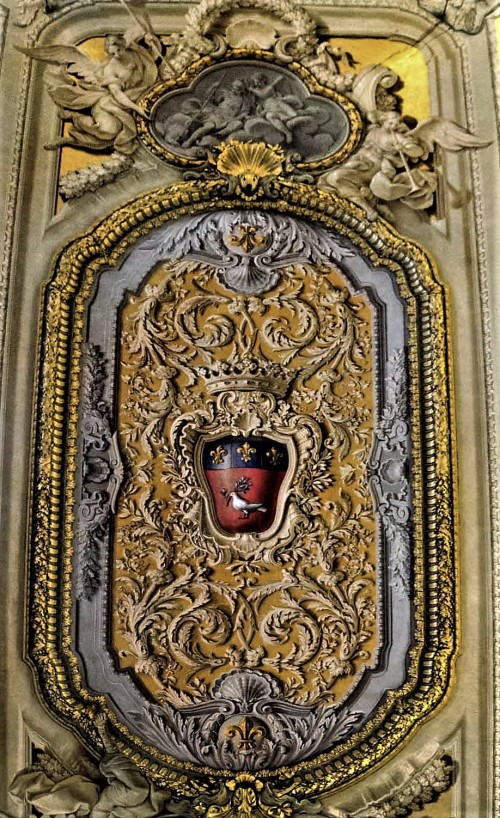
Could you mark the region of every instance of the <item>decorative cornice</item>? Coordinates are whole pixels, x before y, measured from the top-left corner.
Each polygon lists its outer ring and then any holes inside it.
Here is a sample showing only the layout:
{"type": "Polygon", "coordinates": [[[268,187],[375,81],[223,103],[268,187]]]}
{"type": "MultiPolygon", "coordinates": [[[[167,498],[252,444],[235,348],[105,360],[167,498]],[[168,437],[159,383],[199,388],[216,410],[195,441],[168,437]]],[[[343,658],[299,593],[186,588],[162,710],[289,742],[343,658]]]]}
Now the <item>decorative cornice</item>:
{"type": "MultiPolygon", "coordinates": [[[[471,157],[472,175],[472,197],[475,231],[474,239],[477,258],[477,277],[479,289],[483,370],[486,410],[486,436],[488,475],[486,480],[490,515],[490,537],[492,568],[493,638],[493,658],[492,667],[494,680],[493,687],[493,776],[492,785],[493,795],[492,814],[498,814],[500,810],[500,710],[500,465],[498,427],[498,385],[495,350],[494,321],[492,310],[491,271],[489,267],[487,252],[487,232],[483,201],[483,182],[479,157],[473,153],[471,157]]],[[[473,90],[468,47],[461,44],[461,52],[464,75],[465,101],[468,124],[474,128],[478,117],[473,90]]]]}

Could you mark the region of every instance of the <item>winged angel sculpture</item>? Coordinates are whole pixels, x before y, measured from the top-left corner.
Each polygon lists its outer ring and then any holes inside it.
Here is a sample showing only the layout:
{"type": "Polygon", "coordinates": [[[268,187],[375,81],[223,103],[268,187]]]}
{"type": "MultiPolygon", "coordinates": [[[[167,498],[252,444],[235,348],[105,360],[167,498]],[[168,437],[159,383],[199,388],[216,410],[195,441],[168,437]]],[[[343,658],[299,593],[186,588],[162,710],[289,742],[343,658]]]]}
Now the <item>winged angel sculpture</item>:
{"type": "Polygon", "coordinates": [[[398,200],[417,211],[432,207],[434,194],[438,185],[437,173],[426,161],[437,146],[445,150],[456,152],[463,149],[485,147],[492,143],[480,139],[458,124],[440,117],[430,117],[411,129],[405,122],[402,115],[395,111],[376,111],[369,114],[370,125],[362,147],[342,165],[324,174],[319,183],[323,188],[331,189],[361,206],[370,220],[376,219],[380,213],[390,219],[391,213],[384,203],[398,200]]]}
{"type": "MultiPolygon", "coordinates": [[[[102,164],[68,173],[60,182],[62,198],[73,198],[110,181],[133,164],[132,156],[138,147],[136,116],[147,117],[146,111],[138,104],[139,99],[160,78],[173,77],[204,53],[221,57],[228,45],[221,34],[206,35],[221,8],[237,0],[206,0],[183,33],[160,38],[154,34],[143,0],[127,4],[135,22],[121,35],[108,35],[105,39],[105,56],[100,60],[91,59],[81,47],[66,45],[20,49],[31,57],[56,67],[48,79],[48,91],[59,110],[59,117],[68,123],[64,135],[47,145],[48,149],[69,146],[99,152],[113,150],[113,156],[102,164]]],[[[394,86],[398,76],[382,66],[369,66],[357,74],[350,73],[357,63],[352,55],[332,46],[332,40],[319,43],[314,22],[295,11],[303,28],[277,40],[274,49],[276,59],[285,64],[295,59],[307,67],[321,83],[351,97],[361,110],[368,124],[365,138],[360,148],[340,166],[325,173],[317,182],[321,187],[335,191],[363,207],[369,219],[391,215],[386,203],[399,201],[418,211],[431,207],[438,184],[438,176],[432,161],[436,147],[453,151],[490,145],[455,123],[440,117],[430,117],[412,129],[395,109],[397,102],[393,96],[390,105],[379,105],[378,91],[394,86]]],[[[306,124],[318,119],[318,111],[296,111],[287,96],[275,89],[275,83],[260,83],[258,74],[248,91],[259,111],[259,128],[265,121],[291,150],[291,124],[306,124]]],[[[186,148],[212,144],[241,127],[232,121],[243,105],[241,82],[237,88],[225,88],[219,104],[202,107],[205,119],[192,130],[181,144],[186,148]]],[[[271,0],[255,0],[258,6],[267,7],[271,0]]],[[[186,119],[192,125],[192,111],[186,119]]],[[[168,127],[176,125],[172,117],[168,127]]]]}
{"type": "Polygon", "coordinates": [[[48,92],[58,107],[61,119],[71,122],[68,133],[45,147],[49,150],[68,145],[89,150],[102,151],[112,147],[115,152],[128,156],[134,153],[137,147],[137,133],[133,113],[145,116],[145,112],[136,102],[158,78],[158,68],[155,61],[158,51],[158,46],[155,35],[141,32],[139,36],[134,28],[122,35],[107,35],[104,45],[106,54],[104,60],[93,60],[76,46],[60,45],[22,49],[31,57],[59,67],[48,80],[48,92]],[[138,39],[143,39],[147,47],[138,44],[138,39]]]}

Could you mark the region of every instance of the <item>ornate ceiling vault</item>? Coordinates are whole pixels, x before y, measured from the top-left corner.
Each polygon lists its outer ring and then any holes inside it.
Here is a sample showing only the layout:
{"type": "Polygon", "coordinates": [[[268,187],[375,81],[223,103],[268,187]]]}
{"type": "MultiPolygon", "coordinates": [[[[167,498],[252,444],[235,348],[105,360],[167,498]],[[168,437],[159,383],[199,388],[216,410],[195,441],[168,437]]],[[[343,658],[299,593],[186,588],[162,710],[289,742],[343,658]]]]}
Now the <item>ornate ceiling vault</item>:
{"type": "MultiPolygon", "coordinates": [[[[319,36],[311,16],[286,0],[239,3],[275,16],[276,32],[257,22],[251,34],[230,24],[234,2],[206,0],[189,13],[183,35],[155,33],[143,4],[130,3],[131,27],[88,45],[32,45],[23,52],[48,65],[45,85],[65,124],[46,148],[60,150],[61,168],[70,150],[92,151],[97,160],[59,176],[59,194],[65,202],[139,173],[144,155],[178,170],[178,179],[128,201],[60,250],[43,293],[33,467],[29,656],[41,695],[50,711],[75,733],[99,767],[66,771],[48,754],[14,780],[11,793],[43,811],[45,795],[67,797],[79,786],[78,814],[107,815],[119,804],[118,780],[135,815],[288,816],[321,809],[314,801],[354,782],[386,761],[449,694],[457,649],[457,532],[454,412],[448,293],[426,251],[398,234],[389,222],[394,201],[423,214],[437,213],[438,155],[488,144],[457,124],[437,116],[413,123],[401,112],[396,74],[381,64],[356,70],[356,55],[319,36]]],[[[430,760],[426,789],[417,776],[412,784],[417,808],[448,787],[453,766],[447,757],[430,760]]]]}

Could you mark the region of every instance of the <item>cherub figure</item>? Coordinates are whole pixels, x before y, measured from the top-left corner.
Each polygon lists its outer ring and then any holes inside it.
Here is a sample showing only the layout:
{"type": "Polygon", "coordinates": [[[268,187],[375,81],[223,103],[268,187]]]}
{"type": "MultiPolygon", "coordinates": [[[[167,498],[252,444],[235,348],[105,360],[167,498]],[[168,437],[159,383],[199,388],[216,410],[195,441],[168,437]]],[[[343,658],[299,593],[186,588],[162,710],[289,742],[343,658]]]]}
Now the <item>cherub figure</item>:
{"type": "Polygon", "coordinates": [[[108,35],[105,39],[106,58],[100,61],[92,60],[79,47],[65,45],[25,49],[25,53],[39,60],[60,66],[59,72],[50,78],[48,88],[49,94],[59,107],[61,119],[71,121],[69,133],[45,147],[54,149],[65,145],[99,151],[111,148],[118,153],[131,155],[137,148],[136,127],[133,114],[146,115],[144,110],[137,104],[137,100],[158,79],[158,69],[155,62],[156,44],[152,35],[146,34],[144,39],[148,47],[144,47],[122,35],[108,35]]]}
{"type": "Polygon", "coordinates": [[[309,122],[311,118],[310,114],[297,112],[304,107],[302,101],[290,94],[281,94],[275,90],[278,83],[282,81],[282,77],[269,81],[264,73],[257,73],[250,85],[250,91],[258,100],[256,115],[268,121],[277,131],[283,135],[284,140],[287,145],[291,144],[293,137],[293,128],[300,124],[309,122]]]}
{"type": "Polygon", "coordinates": [[[354,75],[351,73],[340,74],[340,64],[345,62],[351,70],[357,63],[351,53],[346,51],[340,47],[336,47],[332,46],[331,41],[327,40],[318,45],[317,48],[308,55],[303,62],[306,66],[316,77],[321,83],[328,87],[332,87],[338,90],[350,90],[354,75]]]}
{"type": "Polygon", "coordinates": [[[352,54],[337,46],[332,46],[332,40],[328,40],[318,43],[315,37],[290,35],[281,38],[276,45],[276,52],[283,61],[297,60],[311,71],[321,84],[342,92],[349,91],[352,87],[354,77],[352,73],[340,73],[340,67],[342,63],[352,69],[357,63],[352,54]]]}
{"type": "Polygon", "coordinates": [[[361,148],[341,166],[325,173],[319,181],[320,186],[334,190],[362,207],[370,220],[376,219],[379,213],[391,218],[390,211],[382,203],[398,200],[416,210],[429,208],[432,204],[434,193],[437,187],[437,176],[434,170],[419,167],[419,163],[424,162],[437,145],[445,150],[458,151],[468,148],[484,147],[488,144],[454,122],[438,117],[430,117],[412,129],[407,125],[400,114],[394,111],[370,113],[369,117],[372,123],[361,148]]]}
{"type": "Polygon", "coordinates": [[[183,33],[176,32],[161,36],[160,40],[166,48],[166,61],[173,70],[172,75],[180,73],[193,62],[201,57],[209,54],[214,58],[222,56],[227,48],[227,43],[224,37],[218,34],[212,33],[210,37],[204,36],[192,27],[188,27],[183,33]]]}
{"type": "Polygon", "coordinates": [[[209,90],[206,103],[201,107],[197,117],[200,124],[189,137],[182,142],[183,148],[189,148],[207,137],[211,137],[216,141],[229,136],[242,128],[250,109],[249,103],[244,82],[236,78],[228,87],[221,87],[219,83],[209,90]]]}

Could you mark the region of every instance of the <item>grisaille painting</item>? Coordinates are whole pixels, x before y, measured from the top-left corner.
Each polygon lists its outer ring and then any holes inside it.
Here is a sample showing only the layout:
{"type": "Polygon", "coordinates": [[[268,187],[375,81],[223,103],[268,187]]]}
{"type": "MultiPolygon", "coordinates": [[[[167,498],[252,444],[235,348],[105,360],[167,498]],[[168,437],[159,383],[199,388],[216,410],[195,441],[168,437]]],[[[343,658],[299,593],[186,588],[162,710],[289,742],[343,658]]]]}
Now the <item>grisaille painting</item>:
{"type": "MultiPolygon", "coordinates": [[[[198,3],[22,1],[1,15],[12,65],[21,66],[6,128],[7,150],[4,383],[5,393],[5,634],[5,768],[2,816],[44,818],[236,818],[394,818],[418,813],[428,818],[493,818],[499,805],[495,774],[493,633],[495,612],[495,452],[491,240],[494,85],[475,103],[481,68],[489,76],[497,42],[496,9],[464,1],[451,8],[410,0],[381,9],[364,1],[310,8],[288,0],[204,0],[198,3]]],[[[3,82],[13,76],[5,59],[3,82]]]]}
{"type": "Polygon", "coordinates": [[[165,146],[185,152],[212,146],[226,139],[234,138],[244,142],[263,140],[269,143],[289,146],[304,159],[320,158],[334,152],[346,141],[349,133],[349,119],[341,105],[307,93],[303,84],[284,69],[254,61],[235,66],[229,62],[208,70],[192,89],[170,93],[156,103],[153,119],[155,134],[165,146]]]}

